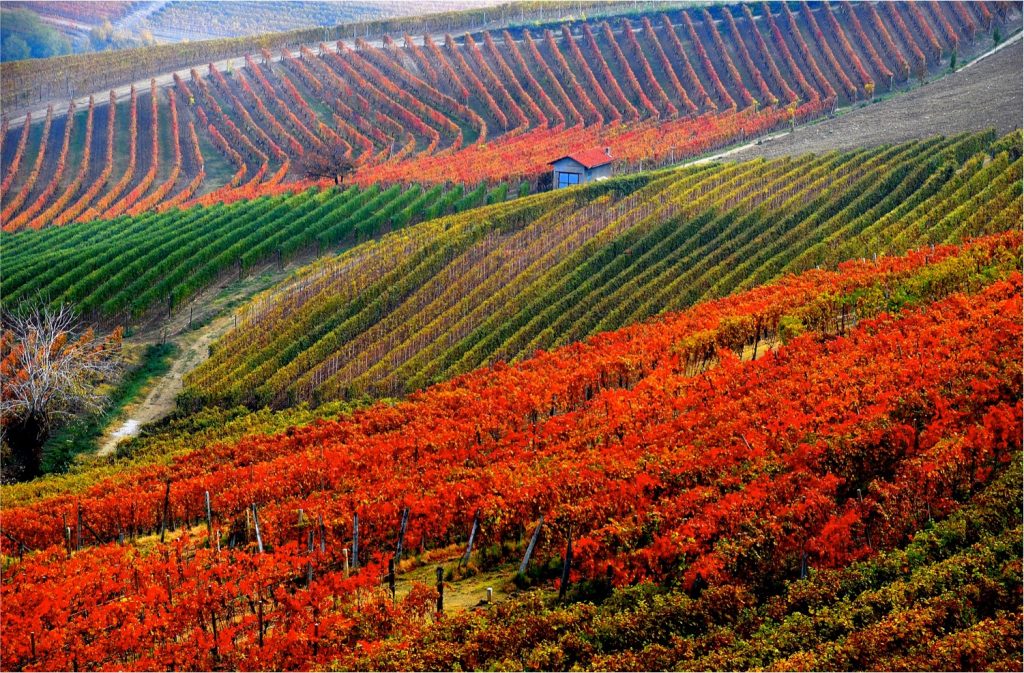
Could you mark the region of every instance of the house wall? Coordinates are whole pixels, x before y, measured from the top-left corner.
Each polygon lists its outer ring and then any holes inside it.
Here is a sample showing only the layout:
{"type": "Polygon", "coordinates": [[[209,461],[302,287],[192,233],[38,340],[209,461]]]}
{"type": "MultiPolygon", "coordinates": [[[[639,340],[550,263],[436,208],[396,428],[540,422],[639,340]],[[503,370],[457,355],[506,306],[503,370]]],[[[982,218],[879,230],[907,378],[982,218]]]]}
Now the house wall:
{"type": "Polygon", "coordinates": [[[612,175],[612,164],[610,163],[595,168],[589,171],[589,177],[588,181],[591,181],[599,179],[610,178],[612,175]]]}
{"type": "Polygon", "coordinates": [[[565,158],[552,164],[552,186],[555,190],[559,188],[559,173],[574,173],[579,175],[579,184],[585,184],[597,179],[611,177],[612,173],[610,164],[603,165],[589,170],[579,163],[571,159],[565,158]]]}
{"type": "Polygon", "coordinates": [[[574,173],[579,174],[579,184],[583,184],[588,180],[586,169],[580,164],[570,159],[563,159],[552,164],[552,188],[556,189],[560,188],[560,178],[559,173],[574,173]]]}

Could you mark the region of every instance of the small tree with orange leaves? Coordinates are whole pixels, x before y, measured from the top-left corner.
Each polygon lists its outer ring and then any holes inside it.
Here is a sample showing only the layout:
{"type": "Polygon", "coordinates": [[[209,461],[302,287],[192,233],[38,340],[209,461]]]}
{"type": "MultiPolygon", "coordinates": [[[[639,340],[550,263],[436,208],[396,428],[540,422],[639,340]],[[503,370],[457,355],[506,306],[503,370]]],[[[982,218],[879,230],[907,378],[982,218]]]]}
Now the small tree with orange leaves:
{"type": "Polygon", "coordinates": [[[31,309],[3,315],[0,333],[0,425],[4,445],[3,477],[26,479],[39,475],[44,443],[54,428],[77,414],[101,409],[104,398],[97,387],[119,370],[121,359],[121,328],[106,337],[97,336],[91,328],[83,329],[72,309],[66,305],[31,309]]]}

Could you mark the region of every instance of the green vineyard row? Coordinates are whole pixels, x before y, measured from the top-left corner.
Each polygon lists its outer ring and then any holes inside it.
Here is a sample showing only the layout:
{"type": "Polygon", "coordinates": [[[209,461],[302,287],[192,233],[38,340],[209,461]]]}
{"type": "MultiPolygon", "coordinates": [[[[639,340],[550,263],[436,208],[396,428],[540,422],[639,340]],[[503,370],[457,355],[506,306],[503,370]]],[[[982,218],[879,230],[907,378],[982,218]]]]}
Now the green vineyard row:
{"type": "Polygon", "coordinates": [[[503,184],[489,191],[482,185],[474,189],[410,186],[309,190],[301,193],[181,210],[174,209],[67,227],[0,235],[4,251],[5,272],[0,287],[6,306],[25,301],[71,302],[83,313],[101,319],[137,318],[155,307],[174,309],[226,274],[242,274],[267,261],[280,263],[303,252],[325,252],[341,243],[365,240],[383,231],[506,198],[510,190],[503,184]]]}

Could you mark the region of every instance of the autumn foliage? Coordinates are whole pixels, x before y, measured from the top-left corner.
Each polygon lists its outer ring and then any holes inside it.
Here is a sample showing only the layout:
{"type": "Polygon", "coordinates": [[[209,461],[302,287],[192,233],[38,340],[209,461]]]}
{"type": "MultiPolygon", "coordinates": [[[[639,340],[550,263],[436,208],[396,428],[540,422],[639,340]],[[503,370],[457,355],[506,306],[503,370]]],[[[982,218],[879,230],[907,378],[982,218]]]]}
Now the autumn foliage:
{"type": "Polygon", "coordinates": [[[1020,274],[992,283],[978,269],[1006,269],[1019,258],[1019,241],[1009,233],[967,246],[929,249],[904,257],[845,265],[839,272],[814,272],[532,358],[522,364],[481,370],[418,394],[396,406],[377,406],[348,418],[181,455],[170,464],[144,464],[83,489],[2,511],[5,550],[35,549],[5,577],[4,666],[17,668],[31,663],[25,633],[36,632],[36,662],[46,666],[211,667],[219,658],[243,669],[259,659],[276,668],[300,667],[352,644],[360,625],[374,618],[378,630],[390,621],[372,612],[354,618],[355,587],[375,585],[401,506],[411,508],[406,548],[435,548],[461,539],[478,509],[487,539],[500,542],[543,514],[552,526],[543,548],[555,554],[566,529],[574,531],[574,579],[603,577],[610,564],[616,586],[643,579],[751,587],[796,573],[803,555],[816,567],[839,567],[901,543],[928,517],[955,511],[962,494],[987,481],[1020,445],[1020,274]],[[171,545],[150,549],[116,544],[175,521],[205,519],[204,492],[210,492],[222,549],[204,532],[189,533],[171,545]],[[256,503],[263,552],[226,548],[234,522],[256,503]],[[346,580],[339,565],[353,512],[360,514],[364,571],[346,580]],[[297,542],[296,511],[301,508],[315,524],[313,552],[297,542]],[[925,306],[887,315],[892,296],[915,297],[925,306]],[[74,646],[85,632],[98,633],[87,651],[74,646]],[[260,601],[264,635],[259,642],[255,607],[260,601]],[[90,545],[67,558],[64,546],[90,545]],[[311,564],[314,580],[308,590],[303,583],[311,564]],[[116,613],[119,629],[104,629],[116,613]]]}
{"type": "Polygon", "coordinates": [[[75,126],[45,121],[42,135],[27,132],[33,119],[6,121],[4,143],[16,148],[2,183],[4,229],[32,228],[194,203],[229,202],[308,186],[299,161],[309,152],[341,154],[359,168],[361,185],[382,179],[392,183],[539,179],[557,147],[578,147],[591,141],[616,144],[617,155],[628,161],[650,154],[670,154],[671,162],[812,118],[942,69],[946,54],[978,51],[977,31],[998,21],[1009,29],[1020,17],[1017,9],[986,3],[893,3],[870,5],[741,6],[713,12],[694,7],[666,14],[650,12],[638,18],[569,23],[560,27],[415,38],[406,34],[401,45],[386,36],[382,49],[360,38],[240,56],[225,67],[195,70],[189,83],[175,77],[176,101],[159,87],[104,106],[97,98],[97,114],[137,120],[128,126],[98,125],[95,143],[65,145],[59,135],[75,126]],[[87,166],[86,158],[104,165],[92,184],[63,165],[87,166]],[[211,153],[185,153],[192,127],[211,153]],[[129,158],[103,153],[102,139],[129,158]],[[476,155],[491,151],[501,159],[489,162],[476,155]],[[457,177],[435,166],[463,168],[457,177]],[[650,134],[649,129],[674,128],[676,133],[650,134]],[[125,170],[112,180],[113,162],[125,170]]]}

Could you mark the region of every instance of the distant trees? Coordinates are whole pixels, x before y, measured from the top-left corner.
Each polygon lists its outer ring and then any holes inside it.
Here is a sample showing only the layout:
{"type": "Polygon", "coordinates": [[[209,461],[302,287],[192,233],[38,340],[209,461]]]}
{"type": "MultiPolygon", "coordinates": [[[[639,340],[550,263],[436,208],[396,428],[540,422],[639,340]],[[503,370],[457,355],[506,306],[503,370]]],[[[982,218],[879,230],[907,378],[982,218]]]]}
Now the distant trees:
{"type": "Polygon", "coordinates": [[[14,36],[2,38],[2,49],[0,57],[4,61],[10,61],[26,59],[31,57],[31,51],[26,41],[20,35],[12,35],[14,36]]]}
{"type": "MultiPolygon", "coordinates": [[[[89,40],[90,46],[94,51],[98,51],[127,48],[138,46],[138,42],[127,32],[115,29],[109,20],[105,19],[101,25],[93,28],[89,31],[89,40]]],[[[142,40],[144,44],[150,44],[155,43],[150,32],[149,38],[151,42],[142,40]]]]}
{"type": "Polygon", "coordinates": [[[116,28],[108,19],[90,29],[87,37],[70,38],[44,21],[33,11],[21,8],[13,9],[4,8],[0,14],[0,60],[6,62],[38,58],[45,58],[81,52],[114,50],[142,46],[156,45],[156,40],[149,29],[142,30],[137,36],[116,28]]]}
{"type": "Polygon", "coordinates": [[[11,61],[32,58],[43,58],[72,53],[72,47],[68,39],[56,30],[46,24],[34,13],[25,9],[2,9],[0,13],[0,61],[11,61]]]}

